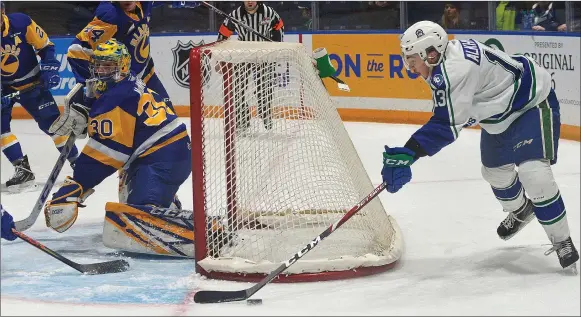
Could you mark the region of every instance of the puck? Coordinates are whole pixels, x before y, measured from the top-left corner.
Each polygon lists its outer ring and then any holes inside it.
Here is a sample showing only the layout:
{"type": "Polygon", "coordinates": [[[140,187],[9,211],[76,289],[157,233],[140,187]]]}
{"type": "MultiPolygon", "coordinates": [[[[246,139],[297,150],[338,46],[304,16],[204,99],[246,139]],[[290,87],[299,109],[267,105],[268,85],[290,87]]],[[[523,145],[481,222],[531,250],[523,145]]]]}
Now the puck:
{"type": "Polygon", "coordinates": [[[262,304],[262,299],[249,299],[246,301],[248,305],[258,305],[262,304]]]}

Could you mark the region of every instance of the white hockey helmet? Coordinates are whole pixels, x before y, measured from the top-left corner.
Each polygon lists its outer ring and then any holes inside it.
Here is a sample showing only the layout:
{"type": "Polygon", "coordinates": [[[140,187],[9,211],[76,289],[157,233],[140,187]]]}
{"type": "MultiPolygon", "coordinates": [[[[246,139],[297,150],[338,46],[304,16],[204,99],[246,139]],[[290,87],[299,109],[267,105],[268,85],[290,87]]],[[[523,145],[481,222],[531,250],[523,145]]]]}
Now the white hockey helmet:
{"type": "Polygon", "coordinates": [[[436,66],[441,63],[448,43],[448,36],[446,32],[439,24],[429,21],[420,21],[409,27],[400,37],[400,44],[403,60],[406,67],[409,71],[409,66],[407,63],[406,57],[411,55],[418,54],[425,63],[429,66],[436,66]],[[438,60],[434,63],[430,63],[428,60],[428,53],[433,50],[437,51],[440,54],[438,60]]]}

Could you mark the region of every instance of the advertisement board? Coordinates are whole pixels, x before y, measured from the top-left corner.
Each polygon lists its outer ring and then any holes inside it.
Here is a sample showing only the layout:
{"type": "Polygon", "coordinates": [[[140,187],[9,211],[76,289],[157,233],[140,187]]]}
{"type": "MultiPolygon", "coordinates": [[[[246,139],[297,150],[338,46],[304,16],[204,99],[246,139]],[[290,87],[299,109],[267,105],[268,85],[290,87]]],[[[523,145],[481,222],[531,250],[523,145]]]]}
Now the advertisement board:
{"type": "Polygon", "coordinates": [[[336,76],[340,77],[349,84],[352,91],[348,93],[337,90],[333,84],[328,84],[330,95],[335,96],[415,99],[431,99],[431,92],[427,84],[406,69],[403,62],[399,45],[399,39],[397,34],[312,34],[312,48],[323,47],[327,49],[330,58],[337,70],[336,76]]]}
{"type": "Polygon", "coordinates": [[[55,44],[55,53],[56,57],[60,62],[59,75],[60,73],[60,83],[58,86],[51,89],[52,94],[56,97],[61,96],[63,97],[67,95],[69,91],[73,88],[76,83],[75,79],[70,66],[67,61],[66,57],[68,48],[72,42],[73,38],[55,38],[50,40],[55,44]]]}

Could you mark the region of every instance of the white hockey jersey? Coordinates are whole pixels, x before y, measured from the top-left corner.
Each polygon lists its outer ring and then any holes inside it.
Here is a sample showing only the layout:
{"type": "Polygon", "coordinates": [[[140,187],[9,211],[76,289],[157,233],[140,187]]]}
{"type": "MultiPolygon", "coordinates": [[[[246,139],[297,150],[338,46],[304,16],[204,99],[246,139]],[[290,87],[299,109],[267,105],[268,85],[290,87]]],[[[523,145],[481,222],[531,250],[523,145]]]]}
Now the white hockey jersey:
{"type": "Polygon", "coordinates": [[[551,89],[551,75],[533,60],[521,55],[510,55],[473,40],[451,40],[447,46],[442,63],[433,69],[427,81],[432,89],[434,106],[432,118],[412,136],[426,153],[431,156],[456,139],[462,128],[478,124],[490,134],[498,134],[503,132],[522,114],[546,99],[551,89]]]}

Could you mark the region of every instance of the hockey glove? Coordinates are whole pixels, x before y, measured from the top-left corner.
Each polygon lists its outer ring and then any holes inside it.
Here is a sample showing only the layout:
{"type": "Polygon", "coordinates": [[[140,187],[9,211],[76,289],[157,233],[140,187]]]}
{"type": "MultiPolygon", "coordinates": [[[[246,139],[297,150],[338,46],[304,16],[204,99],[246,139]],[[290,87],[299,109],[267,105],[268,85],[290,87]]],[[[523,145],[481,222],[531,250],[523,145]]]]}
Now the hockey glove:
{"type": "Polygon", "coordinates": [[[72,133],[79,139],[86,138],[88,125],[89,109],[86,105],[87,100],[86,99],[83,90],[83,84],[77,83],[65,98],[64,106],[64,110],[57,120],[55,120],[49,128],[49,132],[57,135],[66,136],[70,135],[72,133]]]}
{"type": "Polygon", "coordinates": [[[9,108],[11,105],[12,98],[7,95],[5,97],[4,94],[1,98],[1,109],[9,108]]]}
{"type": "Polygon", "coordinates": [[[86,206],[81,204],[95,191],[92,189],[85,191],[80,184],[70,177],[67,177],[64,183],[55,194],[53,194],[52,199],[47,204],[44,211],[45,215],[46,225],[58,232],[62,233],[72,226],[77,219],[79,207],[84,207],[86,206]]]}
{"type": "Polygon", "coordinates": [[[395,193],[411,180],[412,175],[410,166],[414,161],[415,153],[411,150],[404,147],[390,148],[385,145],[385,151],[383,154],[383,167],[381,173],[384,181],[387,185],[386,190],[391,193],[395,193]]]}
{"type": "Polygon", "coordinates": [[[57,63],[47,63],[40,65],[40,73],[41,85],[46,89],[50,89],[59,85],[60,81],[60,76],[58,70],[60,65],[57,63]]]}
{"type": "Polygon", "coordinates": [[[8,240],[14,240],[18,237],[11,230],[16,227],[14,223],[13,218],[8,212],[3,209],[1,205],[0,204],[1,214],[2,212],[1,219],[1,238],[8,240]]]}

